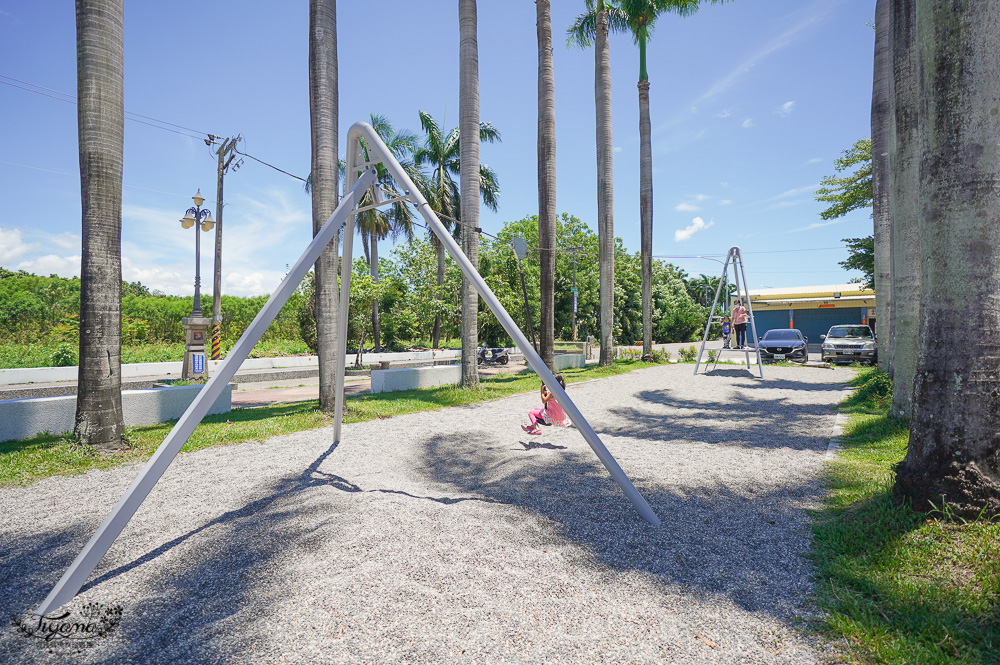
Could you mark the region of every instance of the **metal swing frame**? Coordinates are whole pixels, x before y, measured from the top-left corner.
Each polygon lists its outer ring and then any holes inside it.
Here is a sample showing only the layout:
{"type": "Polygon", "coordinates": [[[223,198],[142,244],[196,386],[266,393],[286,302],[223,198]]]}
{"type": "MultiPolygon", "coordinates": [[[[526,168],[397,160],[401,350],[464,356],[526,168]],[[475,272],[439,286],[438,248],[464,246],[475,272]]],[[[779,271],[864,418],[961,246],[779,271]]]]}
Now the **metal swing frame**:
{"type": "Polygon", "coordinates": [[[577,428],[642,518],[654,526],[660,526],[659,519],[625,474],[597,435],[438,218],[388,148],[369,124],[360,121],[349,129],[345,194],[339,205],[276,289],[258,314],[85,546],[34,613],[43,617],[57,610],[74,598],[216,400],[324,249],[340,231],[344,231],[342,265],[347,267],[341,276],[334,432],[335,443],[341,441],[344,400],[345,359],[354,229],[356,208],[366,190],[374,186],[375,207],[404,199],[412,203],[523,353],[532,368],[555,396],[577,428]],[[378,188],[376,167],[381,162],[404,191],[403,195],[385,199],[378,188]],[[362,142],[369,156],[365,160],[362,142]]]}
{"type": "MultiPolygon", "coordinates": [[[[751,300],[748,293],[743,293],[740,286],[742,277],[743,289],[747,287],[744,265],[740,247],[734,246],[729,249],[724,262],[720,280],[708,319],[698,355],[694,372],[696,376],[702,363],[702,357],[708,342],[709,331],[713,322],[717,320],[721,322],[722,316],[716,316],[715,312],[721,297],[729,298],[729,293],[723,294],[723,287],[726,283],[730,265],[732,266],[737,298],[745,302],[749,319],[753,346],[741,349],[718,347],[711,347],[709,351],[716,351],[712,371],[716,368],[724,351],[744,352],[747,368],[751,367],[750,354],[755,354],[760,376],[763,380],[763,367],[759,349],[751,300]]],[[[705,364],[708,371],[709,360],[705,364]]]]}

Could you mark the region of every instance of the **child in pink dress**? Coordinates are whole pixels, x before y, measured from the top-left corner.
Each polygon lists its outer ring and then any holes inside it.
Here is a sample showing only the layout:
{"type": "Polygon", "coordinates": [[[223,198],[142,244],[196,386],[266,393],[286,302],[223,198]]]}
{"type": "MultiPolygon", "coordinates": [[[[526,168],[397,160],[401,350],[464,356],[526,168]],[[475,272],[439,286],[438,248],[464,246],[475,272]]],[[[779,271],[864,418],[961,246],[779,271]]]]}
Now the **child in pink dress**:
{"type": "MultiPolygon", "coordinates": [[[[540,393],[543,406],[536,408],[529,412],[530,425],[522,423],[522,429],[529,434],[540,435],[541,431],[537,425],[541,424],[565,427],[571,423],[562,407],[558,403],[546,386],[542,384],[540,393]]],[[[555,378],[563,389],[565,389],[565,382],[562,374],[556,374],[555,378]]]]}

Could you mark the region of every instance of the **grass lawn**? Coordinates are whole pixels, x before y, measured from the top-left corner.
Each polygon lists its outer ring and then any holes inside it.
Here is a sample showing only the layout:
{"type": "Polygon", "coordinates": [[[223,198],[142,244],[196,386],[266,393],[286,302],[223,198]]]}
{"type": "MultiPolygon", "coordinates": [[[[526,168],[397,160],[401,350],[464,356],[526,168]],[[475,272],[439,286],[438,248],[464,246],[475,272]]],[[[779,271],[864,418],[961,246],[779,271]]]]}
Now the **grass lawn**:
{"type": "MultiPolygon", "coordinates": [[[[97,468],[108,468],[122,464],[146,460],[164,440],[174,423],[127,428],[131,449],[101,457],[86,446],[73,443],[66,436],[42,435],[23,440],[0,442],[0,487],[22,486],[50,476],[80,473],[97,468]]],[[[466,390],[452,386],[396,392],[348,396],[346,403],[345,422],[350,423],[489,400],[513,394],[538,390],[538,378],[532,374],[500,374],[483,380],[478,389],[466,390]]],[[[318,401],[311,401],[248,409],[235,409],[229,413],[205,417],[181,451],[190,451],[216,445],[235,443],[332,425],[334,418],[318,410],[318,401]]],[[[564,370],[563,374],[568,383],[625,373],[651,364],[637,361],[616,361],[614,366],[564,370]]]]}
{"type": "Polygon", "coordinates": [[[908,437],[908,423],[886,416],[891,399],[891,380],[871,369],[861,369],[854,381],[856,392],[841,406],[850,416],[838,460],[829,466],[829,497],[824,508],[815,515],[813,559],[818,568],[819,602],[825,613],[824,633],[845,643],[848,663],[983,665],[1000,663],[1000,521],[967,521],[949,516],[947,508],[925,514],[892,503],[893,466],[904,458],[908,437]]]}

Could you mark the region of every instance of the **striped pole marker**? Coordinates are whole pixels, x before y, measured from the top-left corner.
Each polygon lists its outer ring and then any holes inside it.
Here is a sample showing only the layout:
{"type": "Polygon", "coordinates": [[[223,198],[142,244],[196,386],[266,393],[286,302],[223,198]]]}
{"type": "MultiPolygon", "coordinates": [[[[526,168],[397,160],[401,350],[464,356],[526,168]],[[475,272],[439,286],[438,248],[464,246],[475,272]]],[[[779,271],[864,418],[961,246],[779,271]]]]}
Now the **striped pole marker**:
{"type": "Polygon", "coordinates": [[[219,360],[221,356],[221,326],[217,323],[213,325],[213,329],[211,353],[211,360],[219,360]]]}

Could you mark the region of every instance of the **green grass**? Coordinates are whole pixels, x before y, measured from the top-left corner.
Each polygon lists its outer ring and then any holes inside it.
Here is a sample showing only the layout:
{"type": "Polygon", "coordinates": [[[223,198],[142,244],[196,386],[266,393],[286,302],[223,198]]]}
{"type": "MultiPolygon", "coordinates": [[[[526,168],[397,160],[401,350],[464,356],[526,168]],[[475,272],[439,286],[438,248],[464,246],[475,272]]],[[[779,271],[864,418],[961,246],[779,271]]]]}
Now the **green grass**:
{"type": "MultiPolygon", "coordinates": [[[[0,369],[44,367],[52,366],[52,357],[62,342],[48,341],[33,343],[14,343],[0,344],[0,369]]],[[[123,346],[121,350],[121,363],[142,363],[182,361],[184,356],[184,343],[146,343],[137,345],[123,346]]],[[[250,358],[271,357],[309,354],[310,350],[306,344],[300,340],[261,340],[250,353],[250,358]]],[[[76,341],[66,342],[75,351],[78,345],[76,341]]]]}
{"type": "MultiPolygon", "coordinates": [[[[86,447],[72,442],[65,436],[43,435],[24,440],[0,442],[0,487],[22,486],[50,476],[82,473],[92,469],[103,469],[147,459],[162,442],[173,426],[172,422],[158,425],[128,428],[127,433],[131,449],[103,456],[86,447]]],[[[397,392],[349,396],[346,403],[345,422],[350,423],[489,400],[513,394],[537,390],[539,386],[537,376],[526,374],[501,374],[483,380],[479,388],[467,390],[452,386],[397,392]]],[[[186,451],[246,441],[261,441],[269,437],[332,425],[332,417],[318,410],[318,401],[311,401],[248,409],[236,409],[228,413],[205,418],[182,449],[186,451]]],[[[625,373],[650,364],[634,361],[619,361],[609,368],[593,367],[566,370],[562,373],[568,383],[625,373]]]]}
{"type": "Polygon", "coordinates": [[[908,422],[886,416],[891,399],[891,380],[871,369],[860,369],[854,383],[856,390],[841,406],[851,416],[837,461],[829,465],[828,486],[831,492],[826,504],[815,516],[813,558],[818,568],[818,601],[825,614],[823,632],[845,644],[847,661],[854,663],[979,665],[1000,663],[1000,523],[981,519],[969,522],[952,518],[946,512],[916,513],[906,505],[896,506],[892,499],[893,466],[904,458],[908,437],[908,422]]]}

